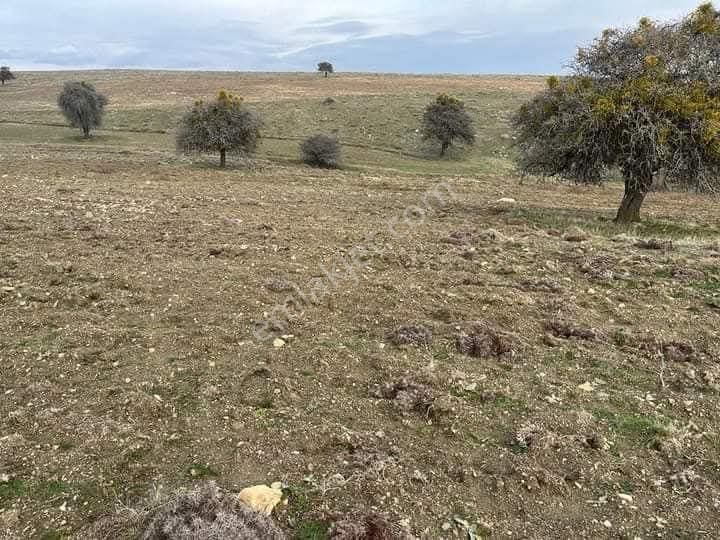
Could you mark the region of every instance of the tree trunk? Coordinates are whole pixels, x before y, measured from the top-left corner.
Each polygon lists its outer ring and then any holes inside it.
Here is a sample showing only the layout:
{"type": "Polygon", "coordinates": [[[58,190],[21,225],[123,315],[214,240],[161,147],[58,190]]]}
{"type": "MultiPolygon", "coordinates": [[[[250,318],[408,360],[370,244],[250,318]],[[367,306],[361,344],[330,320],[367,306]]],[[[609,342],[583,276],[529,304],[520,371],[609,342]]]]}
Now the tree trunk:
{"type": "Polygon", "coordinates": [[[225,168],[226,164],[226,151],[225,149],[221,149],[220,152],[220,166],[221,168],[225,168]]]}
{"type": "Polygon", "coordinates": [[[328,78],[328,73],[326,70],[324,73],[324,77],[327,78],[328,78]]]}
{"type": "Polygon", "coordinates": [[[648,182],[633,182],[625,181],[625,190],[623,199],[619,208],[615,219],[615,223],[636,223],[641,221],[640,216],[640,210],[649,188],[652,183],[652,177],[648,182]]]}
{"type": "Polygon", "coordinates": [[[441,157],[445,156],[446,152],[450,146],[450,143],[448,142],[442,142],[441,151],[441,157]]]}
{"type": "Polygon", "coordinates": [[[90,128],[87,126],[83,126],[83,134],[84,138],[88,139],[90,136],[90,128]]]}

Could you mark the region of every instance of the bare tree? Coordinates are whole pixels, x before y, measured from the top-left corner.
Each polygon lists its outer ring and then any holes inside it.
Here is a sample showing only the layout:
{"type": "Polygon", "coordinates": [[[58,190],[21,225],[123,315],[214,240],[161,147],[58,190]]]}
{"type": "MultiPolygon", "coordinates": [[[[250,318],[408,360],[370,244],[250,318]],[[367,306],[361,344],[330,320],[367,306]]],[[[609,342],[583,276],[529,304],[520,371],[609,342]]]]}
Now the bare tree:
{"type": "Polygon", "coordinates": [[[4,86],[6,81],[10,81],[16,79],[16,76],[13,74],[8,66],[4,66],[0,67],[0,83],[4,86]]]}
{"type": "Polygon", "coordinates": [[[579,50],[570,76],[563,79],[551,77],[545,90],[521,108],[515,119],[519,151],[519,169],[526,174],[559,177],[583,184],[602,183],[612,171],[620,171],[624,180],[624,196],[616,216],[616,222],[636,222],[640,220],[640,208],[656,177],[662,173],[665,183],[703,192],[713,192],[720,188],[720,40],[720,14],[708,2],[678,22],[654,22],[644,18],[633,29],[608,29],[590,46],[579,50]]]}
{"type": "Polygon", "coordinates": [[[332,63],[325,61],[318,63],[318,71],[324,73],[325,78],[327,78],[329,74],[335,73],[334,72],[334,67],[332,63]]]}
{"type": "Polygon", "coordinates": [[[440,155],[444,156],[449,147],[456,141],[460,141],[471,146],[475,141],[475,132],[472,118],[466,110],[462,101],[446,94],[442,94],[426,108],[423,119],[423,135],[425,139],[433,139],[441,142],[441,150],[440,155]]]}
{"type": "Polygon", "coordinates": [[[216,100],[209,102],[198,101],[182,120],[176,143],[178,150],[185,153],[211,153],[218,152],[220,156],[220,167],[226,167],[226,153],[231,152],[249,154],[254,153],[259,143],[261,122],[258,116],[244,106],[242,98],[234,96],[224,91],[220,91],[216,100]]]}
{"type": "Polygon", "coordinates": [[[103,95],[97,92],[95,88],[92,84],[84,82],[67,82],[58,98],[58,104],[63,114],[73,127],[79,127],[82,131],[85,138],[89,138],[91,130],[101,126],[104,109],[108,102],[107,98],[103,95]]]}

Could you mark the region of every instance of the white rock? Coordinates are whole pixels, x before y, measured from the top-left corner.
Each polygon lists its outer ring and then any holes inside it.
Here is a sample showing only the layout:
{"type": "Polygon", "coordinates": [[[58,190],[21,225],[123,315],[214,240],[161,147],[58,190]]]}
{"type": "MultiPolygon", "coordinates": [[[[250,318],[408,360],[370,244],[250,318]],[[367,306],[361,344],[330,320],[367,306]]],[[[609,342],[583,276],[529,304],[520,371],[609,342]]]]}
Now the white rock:
{"type": "Polygon", "coordinates": [[[273,342],[273,346],[276,348],[282,348],[286,344],[285,340],[284,340],[280,338],[276,338],[273,342]]]}

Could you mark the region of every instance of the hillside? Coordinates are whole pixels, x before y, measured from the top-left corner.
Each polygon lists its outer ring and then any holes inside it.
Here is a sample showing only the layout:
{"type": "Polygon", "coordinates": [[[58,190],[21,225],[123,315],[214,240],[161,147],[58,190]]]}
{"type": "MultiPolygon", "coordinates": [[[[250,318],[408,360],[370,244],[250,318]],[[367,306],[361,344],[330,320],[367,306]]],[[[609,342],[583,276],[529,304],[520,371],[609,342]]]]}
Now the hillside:
{"type": "Polygon", "coordinates": [[[465,538],[469,527],[478,538],[713,538],[720,508],[720,343],[720,223],[717,200],[692,194],[656,193],[647,198],[644,223],[620,229],[611,222],[622,186],[576,187],[514,176],[509,118],[520,103],[543,85],[542,79],[514,77],[431,77],[343,74],[326,79],[314,75],[163,72],[18,73],[18,80],[0,88],[0,287],[0,523],[9,538],[67,538],[120,503],[133,506],[153,489],[172,490],[208,478],[233,491],[259,483],[283,482],[287,501],[274,515],[291,538],[320,539],[336,516],[376,510],[408,524],[419,538],[465,538]],[[180,115],[195,99],[212,96],[221,87],[241,96],[264,117],[266,138],[255,161],[234,159],[227,170],[216,170],[214,156],[192,159],[175,154],[172,134],[180,115]],[[454,149],[447,159],[437,160],[417,132],[424,105],[442,91],[462,97],[476,120],[479,140],[473,149],[454,149]],[[63,82],[75,77],[91,81],[111,98],[105,128],[88,142],[63,124],[54,102],[63,82]],[[298,140],[317,131],[336,132],[344,145],[345,168],[337,171],[313,170],[298,163],[298,140]],[[284,304],[290,323],[265,341],[255,335],[284,304]]]}

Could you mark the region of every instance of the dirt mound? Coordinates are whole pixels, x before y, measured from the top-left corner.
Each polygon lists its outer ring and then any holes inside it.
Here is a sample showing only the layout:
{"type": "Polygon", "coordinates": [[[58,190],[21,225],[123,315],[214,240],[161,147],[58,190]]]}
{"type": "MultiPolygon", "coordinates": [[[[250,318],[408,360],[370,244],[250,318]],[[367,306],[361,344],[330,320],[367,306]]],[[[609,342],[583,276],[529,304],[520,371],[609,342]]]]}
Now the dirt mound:
{"type": "Polygon", "coordinates": [[[456,337],[456,346],[458,351],[466,355],[478,358],[488,358],[493,357],[497,358],[512,353],[513,349],[512,342],[507,335],[497,331],[489,326],[483,325],[477,325],[467,333],[462,333],[456,337]]]}
{"type": "Polygon", "coordinates": [[[415,412],[429,418],[435,414],[434,403],[435,405],[435,395],[431,388],[425,385],[413,382],[406,379],[401,379],[399,381],[376,386],[371,389],[371,395],[376,398],[381,399],[391,400],[398,409],[405,413],[415,412]]]}

